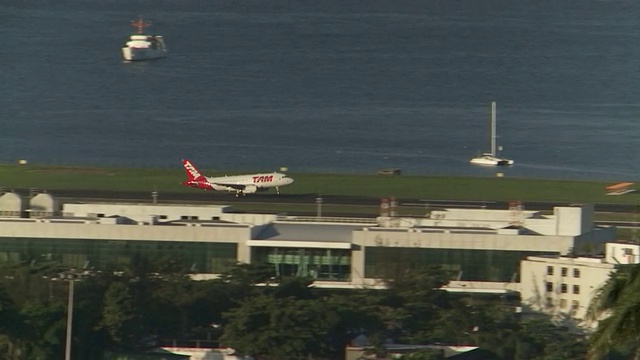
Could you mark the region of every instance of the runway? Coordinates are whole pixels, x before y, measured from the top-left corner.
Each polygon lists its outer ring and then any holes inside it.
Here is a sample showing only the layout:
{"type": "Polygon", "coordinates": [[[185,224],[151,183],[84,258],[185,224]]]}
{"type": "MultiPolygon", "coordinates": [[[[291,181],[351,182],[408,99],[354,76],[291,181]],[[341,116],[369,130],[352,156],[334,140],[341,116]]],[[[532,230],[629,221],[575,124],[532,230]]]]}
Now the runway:
{"type": "MultiPolygon", "coordinates": [[[[317,204],[320,197],[323,206],[332,205],[357,206],[379,206],[382,199],[375,197],[326,195],[322,194],[288,194],[260,193],[237,197],[231,193],[196,191],[190,192],[162,193],[92,190],[63,189],[47,191],[61,202],[120,201],[131,202],[151,202],[156,201],[161,204],[216,204],[220,205],[247,204],[270,204],[287,205],[317,204]]],[[[398,207],[416,207],[426,209],[459,208],[492,209],[510,209],[514,203],[507,201],[482,201],[406,198],[396,198],[398,207]]],[[[638,213],[640,209],[637,205],[604,204],[595,204],[595,211],[601,213],[638,213]]],[[[557,206],[567,206],[573,204],[557,202],[527,202],[521,204],[523,210],[550,211],[557,206]]],[[[14,192],[27,197],[33,191],[29,189],[18,189],[14,192]]]]}

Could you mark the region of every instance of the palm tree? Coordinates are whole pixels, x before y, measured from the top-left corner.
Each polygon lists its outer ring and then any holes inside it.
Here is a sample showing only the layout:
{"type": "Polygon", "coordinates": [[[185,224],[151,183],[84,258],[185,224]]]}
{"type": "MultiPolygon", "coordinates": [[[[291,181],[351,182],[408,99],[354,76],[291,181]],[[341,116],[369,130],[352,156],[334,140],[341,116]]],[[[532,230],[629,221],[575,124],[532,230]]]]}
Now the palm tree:
{"type": "Polygon", "coordinates": [[[587,318],[592,321],[599,320],[597,330],[590,336],[588,358],[590,360],[600,360],[615,346],[628,346],[634,353],[634,359],[640,360],[640,263],[621,267],[616,272],[612,272],[608,280],[599,288],[589,306],[587,318]]]}

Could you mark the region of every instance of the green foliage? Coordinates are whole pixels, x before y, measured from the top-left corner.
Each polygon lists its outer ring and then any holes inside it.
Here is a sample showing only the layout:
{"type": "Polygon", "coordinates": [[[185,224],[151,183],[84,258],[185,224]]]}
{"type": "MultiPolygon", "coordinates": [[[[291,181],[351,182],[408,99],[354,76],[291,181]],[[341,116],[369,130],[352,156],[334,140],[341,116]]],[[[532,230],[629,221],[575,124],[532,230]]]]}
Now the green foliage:
{"type": "Polygon", "coordinates": [[[429,344],[435,342],[449,344],[469,344],[478,346],[496,353],[500,359],[531,360],[552,359],[559,356],[572,359],[584,358],[586,347],[579,337],[570,333],[565,329],[553,326],[550,319],[524,321],[518,318],[514,312],[514,304],[505,299],[484,297],[472,295],[456,296],[437,289],[448,281],[450,274],[438,268],[406,270],[402,276],[388,281],[389,289],[384,294],[383,303],[391,308],[387,320],[397,340],[412,344],[429,344]]]}
{"type": "Polygon", "coordinates": [[[312,354],[325,355],[330,351],[326,343],[327,337],[339,321],[335,312],[330,309],[324,301],[303,300],[291,298],[278,298],[264,295],[247,299],[237,308],[230,311],[226,316],[228,322],[221,340],[225,346],[230,346],[246,354],[251,354],[258,359],[272,360],[295,360],[307,357],[312,354]]]}
{"type": "Polygon", "coordinates": [[[21,312],[26,321],[28,328],[27,336],[23,338],[30,358],[55,358],[63,353],[64,345],[64,336],[66,328],[65,318],[66,316],[66,305],[60,302],[56,302],[41,304],[30,302],[24,305],[21,312]]]}
{"type": "Polygon", "coordinates": [[[107,348],[109,344],[108,336],[101,325],[102,319],[102,312],[104,295],[111,282],[118,278],[111,274],[101,273],[96,273],[89,276],[85,277],[75,283],[75,290],[72,353],[82,359],[101,359],[101,349],[107,348]]]}
{"type": "Polygon", "coordinates": [[[480,327],[477,335],[478,343],[480,347],[494,351],[500,359],[526,360],[581,359],[586,356],[586,344],[582,336],[569,332],[568,329],[553,325],[549,317],[541,315],[539,319],[521,320],[513,316],[508,320],[503,319],[501,323],[507,327],[485,328],[480,327]]]}
{"type": "Polygon", "coordinates": [[[623,266],[616,272],[611,273],[609,279],[597,290],[588,310],[588,314],[591,319],[600,319],[597,330],[590,336],[589,359],[599,359],[610,352],[614,347],[619,346],[628,348],[630,353],[635,353],[636,358],[640,357],[640,295],[640,264],[623,266]]]}
{"type": "MultiPolygon", "coordinates": [[[[106,350],[141,350],[150,336],[165,339],[189,339],[202,334],[220,338],[222,345],[236,348],[239,352],[254,355],[258,360],[311,358],[318,359],[344,358],[344,347],[359,335],[366,334],[374,353],[384,356],[386,340],[416,344],[447,343],[476,345],[498,354],[500,359],[520,359],[543,360],[584,358],[585,345],[581,338],[551,324],[549,320],[524,321],[516,316],[508,299],[477,295],[469,296],[453,295],[438,289],[451,275],[438,268],[406,269],[388,280],[388,290],[335,290],[314,288],[310,280],[299,278],[274,278],[272,268],[252,265],[238,265],[218,280],[192,281],[178,269],[161,274],[152,261],[141,260],[123,273],[91,273],[76,283],[72,352],[76,358],[98,360],[106,350]]],[[[0,352],[24,354],[14,359],[59,358],[64,344],[65,320],[68,284],[45,277],[56,264],[39,267],[24,266],[0,270],[14,278],[4,278],[5,286],[0,288],[0,352]]],[[[438,354],[421,352],[409,355],[408,359],[438,359],[438,354]]]]}
{"type": "Polygon", "coordinates": [[[18,308],[7,292],[5,287],[3,285],[0,289],[0,353],[4,354],[8,357],[11,356],[15,357],[16,353],[20,351],[22,347],[21,341],[27,338],[27,326],[24,322],[24,319],[20,313],[18,308]]]}
{"type": "Polygon", "coordinates": [[[0,334],[10,336],[14,336],[20,333],[23,327],[22,321],[23,319],[19,316],[18,308],[13,300],[4,286],[0,286],[0,334]]]}
{"type": "Polygon", "coordinates": [[[265,264],[253,264],[239,263],[234,267],[220,275],[220,281],[236,285],[247,286],[252,286],[258,284],[263,284],[271,282],[274,278],[275,272],[272,267],[265,264]]]}
{"type": "Polygon", "coordinates": [[[289,277],[281,280],[279,284],[273,291],[273,295],[277,298],[313,299],[313,295],[311,291],[310,286],[314,281],[309,279],[303,278],[289,277]]]}
{"type": "Polygon", "coordinates": [[[442,310],[448,308],[450,304],[447,291],[438,289],[447,283],[449,274],[438,267],[412,270],[408,269],[397,269],[396,273],[386,281],[389,290],[382,293],[382,304],[390,308],[385,314],[385,319],[392,333],[403,334],[398,337],[402,342],[415,343],[422,343],[426,341],[442,341],[438,336],[433,334],[433,325],[442,314],[442,310]]]}
{"type": "Polygon", "coordinates": [[[138,313],[138,308],[135,303],[134,297],[131,290],[127,284],[123,282],[113,282],[107,289],[104,299],[104,304],[102,312],[102,324],[113,342],[118,346],[124,349],[134,349],[137,340],[142,339],[141,328],[141,319],[138,313]]]}

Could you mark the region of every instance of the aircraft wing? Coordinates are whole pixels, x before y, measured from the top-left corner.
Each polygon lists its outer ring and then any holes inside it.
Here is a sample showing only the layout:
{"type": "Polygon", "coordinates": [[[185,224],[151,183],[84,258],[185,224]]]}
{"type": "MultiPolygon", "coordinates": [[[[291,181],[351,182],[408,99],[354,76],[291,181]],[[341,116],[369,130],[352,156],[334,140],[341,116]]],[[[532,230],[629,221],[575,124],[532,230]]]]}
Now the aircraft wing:
{"type": "Polygon", "coordinates": [[[238,190],[244,190],[246,187],[246,185],[233,183],[214,182],[213,184],[219,186],[223,186],[232,188],[238,190]]]}

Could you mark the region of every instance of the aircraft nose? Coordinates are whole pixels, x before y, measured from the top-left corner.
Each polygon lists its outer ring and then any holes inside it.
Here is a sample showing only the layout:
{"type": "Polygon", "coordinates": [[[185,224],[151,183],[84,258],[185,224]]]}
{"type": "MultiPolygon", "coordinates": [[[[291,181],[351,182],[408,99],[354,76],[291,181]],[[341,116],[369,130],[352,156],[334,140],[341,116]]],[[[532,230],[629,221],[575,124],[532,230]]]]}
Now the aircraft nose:
{"type": "Polygon", "coordinates": [[[287,185],[289,185],[293,183],[295,181],[291,178],[288,178],[287,181],[287,185]]]}

